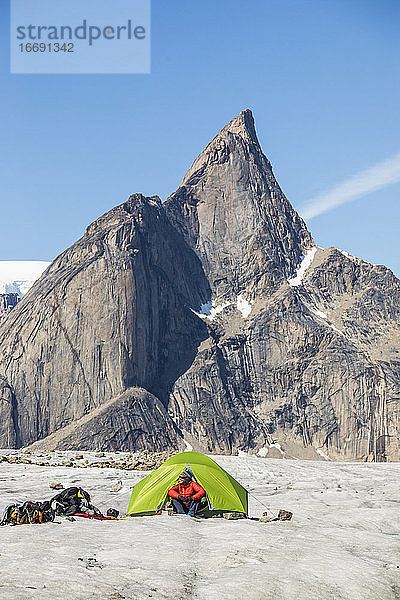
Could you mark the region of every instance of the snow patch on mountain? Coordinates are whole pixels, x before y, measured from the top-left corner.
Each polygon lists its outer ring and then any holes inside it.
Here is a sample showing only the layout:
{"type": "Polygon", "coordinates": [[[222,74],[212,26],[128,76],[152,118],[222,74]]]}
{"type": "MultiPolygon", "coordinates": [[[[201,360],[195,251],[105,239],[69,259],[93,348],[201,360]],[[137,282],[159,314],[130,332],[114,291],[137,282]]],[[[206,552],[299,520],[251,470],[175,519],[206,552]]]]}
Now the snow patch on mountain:
{"type": "Polygon", "coordinates": [[[333,460],[326,454],[325,454],[321,448],[317,448],[316,451],[319,455],[325,459],[325,460],[329,461],[333,460]]]}
{"type": "Polygon", "coordinates": [[[252,309],[252,303],[247,300],[241,295],[240,294],[237,298],[237,309],[242,315],[245,320],[250,314],[252,309]]]}
{"type": "Polygon", "coordinates": [[[30,288],[33,284],[50,264],[49,262],[43,261],[0,261],[0,293],[6,294],[9,293],[15,293],[22,297],[30,288]]]}
{"type": "Polygon", "coordinates": [[[317,309],[314,309],[313,312],[318,316],[321,318],[326,320],[327,318],[327,314],[324,312],[317,309]]]}
{"type": "Polygon", "coordinates": [[[285,458],[285,454],[280,444],[275,442],[263,447],[258,450],[257,455],[258,457],[265,458],[267,457],[269,453],[269,449],[274,448],[276,448],[280,454],[285,458]]]}
{"type": "Polygon", "coordinates": [[[360,259],[343,250],[339,249],[338,249],[341,254],[342,254],[349,259],[358,264],[362,262],[360,259]]]}
{"type": "Polygon", "coordinates": [[[308,250],[304,256],[300,265],[297,270],[296,274],[294,277],[287,280],[290,286],[295,287],[299,286],[302,282],[306,271],[311,266],[315,256],[316,250],[317,252],[317,247],[314,247],[308,250]]]}
{"type": "Polygon", "coordinates": [[[197,316],[203,319],[208,319],[209,321],[213,321],[226,307],[230,306],[231,302],[227,302],[218,305],[213,302],[215,301],[210,301],[201,305],[200,312],[198,312],[193,309],[191,309],[197,316]]]}
{"type": "MultiPolygon", "coordinates": [[[[199,313],[193,309],[191,309],[198,317],[212,321],[219,315],[228,307],[234,305],[234,303],[229,301],[218,304],[211,300],[206,303],[202,304],[199,313]]],[[[247,318],[250,314],[252,309],[252,302],[245,299],[242,295],[238,295],[236,302],[236,307],[238,311],[242,314],[243,318],[247,318]]]]}
{"type": "Polygon", "coordinates": [[[324,312],[309,306],[308,308],[317,316],[321,319],[328,322],[326,324],[332,329],[336,332],[343,336],[345,335],[344,332],[339,329],[332,323],[328,321],[328,317],[326,313],[324,312]]]}
{"type": "Polygon", "coordinates": [[[185,445],[185,451],[193,451],[193,448],[191,444],[184,438],[183,441],[185,445]]]}
{"type": "Polygon", "coordinates": [[[336,332],[343,336],[345,335],[344,332],[336,327],[331,323],[329,323],[329,325],[331,328],[332,329],[336,332]]]}

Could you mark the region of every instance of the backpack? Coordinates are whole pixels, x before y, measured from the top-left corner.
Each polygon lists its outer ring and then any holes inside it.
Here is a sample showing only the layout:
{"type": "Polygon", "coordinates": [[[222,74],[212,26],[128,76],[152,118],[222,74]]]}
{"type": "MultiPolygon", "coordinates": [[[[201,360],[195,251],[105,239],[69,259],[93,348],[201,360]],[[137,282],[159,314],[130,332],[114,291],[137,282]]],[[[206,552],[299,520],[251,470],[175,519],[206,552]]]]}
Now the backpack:
{"type": "Polygon", "coordinates": [[[71,516],[80,512],[96,516],[100,516],[103,514],[96,507],[91,504],[91,498],[88,492],[78,487],[71,487],[64,490],[55,496],[50,500],[50,504],[56,515],[62,515],[71,516]]]}
{"type": "Polygon", "coordinates": [[[0,525],[6,525],[39,524],[54,521],[55,514],[48,501],[42,503],[29,501],[25,501],[22,505],[12,504],[5,509],[0,525]]]}

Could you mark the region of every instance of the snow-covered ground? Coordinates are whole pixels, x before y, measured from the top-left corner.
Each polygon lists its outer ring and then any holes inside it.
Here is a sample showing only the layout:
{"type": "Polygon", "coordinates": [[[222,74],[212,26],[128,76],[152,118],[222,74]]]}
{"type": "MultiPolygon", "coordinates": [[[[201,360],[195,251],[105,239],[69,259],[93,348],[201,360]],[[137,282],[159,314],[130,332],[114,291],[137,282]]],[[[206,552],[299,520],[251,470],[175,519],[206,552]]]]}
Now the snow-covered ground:
{"type": "Polygon", "coordinates": [[[49,262],[41,261],[0,261],[0,293],[16,293],[22,297],[50,264],[49,262]]]}
{"type": "MultiPolygon", "coordinates": [[[[42,599],[47,600],[131,599],[272,600],[395,600],[400,598],[400,464],[362,464],[295,461],[249,457],[212,457],[250,490],[250,516],[259,517],[266,508],[276,513],[281,507],[295,514],[290,522],[261,523],[256,520],[229,521],[222,519],[195,521],[185,516],[163,516],[141,517],[118,521],[67,520],[57,517],[56,523],[0,528],[0,598],[10,600],[42,599]]],[[[79,484],[91,493],[94,504],[103,510],[114,506],[122,512],[126,510],[132,486],[147,473],[112,469],[53,467],[0,463],[0,506],[28,499],[44,500],[52,497],[56,492],[48,487],[50,483],[60,481],[66,487],[79,484]],[[124,484],[118,494],[109,491],[119,479],[124,484]]]]}

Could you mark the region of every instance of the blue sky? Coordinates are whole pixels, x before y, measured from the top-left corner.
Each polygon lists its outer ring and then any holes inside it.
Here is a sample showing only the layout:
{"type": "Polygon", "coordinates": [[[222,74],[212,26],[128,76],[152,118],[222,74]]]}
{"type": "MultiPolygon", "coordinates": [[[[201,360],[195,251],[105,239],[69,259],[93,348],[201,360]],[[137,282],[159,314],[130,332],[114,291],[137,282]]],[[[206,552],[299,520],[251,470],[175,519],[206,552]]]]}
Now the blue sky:
{"type": "MultiPolygon", "coordinates": [[[[10,75],[9,70],[9,2],[1,0],[0,104],[2,149],[0,162],[1,210],[0,260],[50,260],[81,236],[86,225],[136,191],[165,198],[174,191],[193,159],[225,123],[247,106],[253,110],[260,142],[287,197],[297,209],[354,175],[400,152],[399,87],[400,3],[389,0],[222,0],[195,2],[152,0],[152,71],[150,75],[10,75]]],[[[385,264],[400,276],[400,258],[398,236],[400,221],[400,183],[395,183],[311,219],[308,223],[317,245],[337,246],[370,262],[385,264]]]]}

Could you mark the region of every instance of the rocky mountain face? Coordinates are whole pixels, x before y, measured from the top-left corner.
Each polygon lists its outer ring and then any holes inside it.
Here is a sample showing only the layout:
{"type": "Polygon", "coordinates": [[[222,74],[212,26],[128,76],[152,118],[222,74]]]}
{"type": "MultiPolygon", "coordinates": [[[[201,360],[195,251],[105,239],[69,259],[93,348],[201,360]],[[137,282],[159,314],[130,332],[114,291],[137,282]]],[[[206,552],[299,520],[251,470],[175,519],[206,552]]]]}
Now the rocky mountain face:
{"type": "Polygon", "coordinates": [[[301,258],[304,249],[312,247],[313,241],[303,222],[283,194],[273,174],[271,165],[262,152],[257,139],[251,112],[246,110],[224,127],[194,162],[175,193],[170,196],[165,204],[166,211],[172,223],[198,255],[210,284],[215,299],[234,299],[244,291],[250,299],[269,294],[291,275],[301,258]]]}
{"type": "MultiPolygon", "coordinates": [[[[155,427],[160,427],[160,438],[169,444],[171,440],[167,423],[160,424],[158,405],[152,408],[151,394],[155,394],[154,400],[167,403],[168,391],[174,382],[191,363],[201,340],[206,334],[206,326],[186,305],[201,303],[210,291],[197,257],[168,221],[159,199],[135,195],[122,205],[112,210],[89,226],[84,236],[56,259],[2,323],[0,327],[0,371],[8,396],[3,395],[0,405],[1,413],[0,446],[16,445],[23,446],[48,435],[79,419],[129,389],[131,398],[140,397],[142,387],[150,392],[145,403],[131,402],[137,420],[144,405],[147,412],[156,411],[155,427]]],[[[129,436],[121,446],[134,444],[129,436]]],[[[111,403],[109,410],[115,411],[115,404],[111,403]]]]}
{"type": "Polygon", "coordinates": [[[400,283],[386,267],[370,265],[335,248],[317,249],[304,223],[284,196],[259,145],[250,111],[244,111],[221,130],[195,161],[178,188],[163,205],[157,197],[134,196],[90,225],[82,239],[57,258],[23,299],[0,323],[0,446],[21,447],[42,439],[45,447],[125,450],[183,448],[188,442],[196,450],[219,453],[254,452],[261,456],[359,460],[400,460],[400,283]]]}

